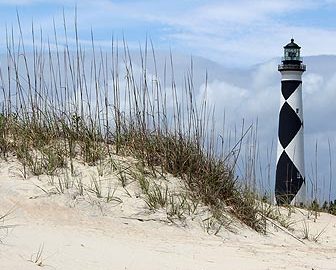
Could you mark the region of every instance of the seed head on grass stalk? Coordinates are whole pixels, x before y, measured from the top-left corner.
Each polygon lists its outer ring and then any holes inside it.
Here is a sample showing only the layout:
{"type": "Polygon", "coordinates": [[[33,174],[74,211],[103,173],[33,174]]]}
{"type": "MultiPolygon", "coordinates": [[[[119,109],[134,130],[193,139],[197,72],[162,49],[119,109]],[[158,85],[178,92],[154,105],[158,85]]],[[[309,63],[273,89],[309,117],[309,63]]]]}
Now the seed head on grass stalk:
{"type": "MultiPolygon", "coordinates": [[[[22,164],[29,164],[31,149],[49,149],[45,154],[50,155],[49,159],[52,164],[46,165],[48,170],[54,171],[59,167],[69,166],[73,175],[73,163],[76,158],[81,159],[91,165],[101,162],[111,154],[111,144],[114,144],[116,154],[130,154],[137,158],[140,163],[152,170],[151,174],[156,175],[159,166],[163,173],[170,173],[181,178],[193,199],[206,205],[220,218],[218,213],[225,213],[229,210],[233,215],[246,224],[257,230],[261,230],[258,212],[253,195],[241,187],[235,175],[235,168],[241,147],[241,143],[249,129],[242,128],[242,138],[237,140],[238,152],[225,154],[218,144],[214,108],[208,106],[206,98],[197,103],[193,81],[193,61],[184,77],[184,82],[179,86],[175,80],[172,53],[163,68],[164,81],[162,85],[152,43],[150,54],[147,41],[144,48],[140,48],[140,65],[135,65],[125,39],[123,41],[123,50],[113,38],[111,45],[111,51],[109,55],[96,47],[92,30],[91,39],[90,60],[84,46],[80,45],[77,25],[75,21],[75,46],[71,46],[68,40],[69,30],[64,16],[64,32],[65,42],[63,52],[60,48],[54,22],[54,37],[55,49],[51,48],[49,41],[46,49],[41,42],[36,44],[34,28],[32,25],[33,52],[31,60],[24,46],[23,35],[18,15],[20,37],[17,45],[13,33],[7,36],[7,81],[2,92],[2,99],[7,112],[1,116],[0,129],[0,139],[6,146],[14,140],[28,143],[23,150],[21,143],[13,143],[11,147],[0,148],[2,155],[10,150],[20,154],[22,164]],[[154,74],[149,73],[149,60],[153,60],[154,74]],[[55,138],[63,143],[53,145],[55,138]],[[56,151],[56,147],[61,147],[63,151],[56,151]]],[[[153,207],[164,207],[169,201],[170,192],[142,179],[140,183],[143,192],[147,192],[148,202],[153,207]]],[[[93,181],[93,189],[101,198],[99,181],[93,181]]]]}

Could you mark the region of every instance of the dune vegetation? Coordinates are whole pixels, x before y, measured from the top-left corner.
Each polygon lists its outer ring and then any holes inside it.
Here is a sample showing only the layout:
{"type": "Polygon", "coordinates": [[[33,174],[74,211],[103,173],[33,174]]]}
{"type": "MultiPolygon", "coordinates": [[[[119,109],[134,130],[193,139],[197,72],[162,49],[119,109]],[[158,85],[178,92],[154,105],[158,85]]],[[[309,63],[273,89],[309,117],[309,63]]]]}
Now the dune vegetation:
{"type": "Polygon", "coordinates": [[[68,28],[64,28],[65,40],[60,41],[56,32],[53,38],[45,42],[41,33],[36,34],[32,26],[32,45],[26,46],[18,19],[20,37],[16,40],[11,30],[7,34],[6,64],[2,63],[0,78],[1,89],[0,96],[0,153],[3,160],[15,157],[21,164],[20,171],[23,178],[44,175],[50,176],[50,183],[59,194],[70,188],[76,188],[80,196],[88,191],[106,202],[116,201],[110,185],[102,182],[100,177],[104,176],[106,165],[110,168],[109,173],[115,173],[124,188],[131,182],[140,186],[143,199],[150,210],[165,209],[169,218],[178,218],[193,213],[198,205],[206,206],[220,227],[228,227],[234,218],[259,232],[266,232],[266,220],[275,219],[285,227],[285,222],[279,213],[259,200],[256,190],[251,190],[248,180],[243,181],[237,177],[235,169],[244,138],[251,130],[251,126],[242,128],[234,142],[225,142],[224,130],[219,134],[214,124],[220,120],[214,118],[214,108],[208,105],[205,96],[203,100],[196,99],[193,86],[192,62],[181,86],[174,80],[174,67],[172,54],[163,67],[156,67],[155,54],[152,44],[147,44],[138,50],[142,62],[140,67],[134,65],[126,43],[119,44],[112,39],[110,53],[96,47],[93,34],[89,48],[80,43],[75,25],[74,32],[76,39],[70,43],[67,36],[68,28]],[[89,183],[83,183],[76,175],[75,165],[79,162],[98,168],[98,176],[89,183]],[[183,180],[183,190],[178,193],[172,191],[165,185],[154,180],[168,174],[183,180]],[[150,60],[156,69],[163,69],[164,78],[148,72],[147,66],[150,60]],[[134,158],[130,165],[124,165],[120,161],[121,157],[134,158]]]}

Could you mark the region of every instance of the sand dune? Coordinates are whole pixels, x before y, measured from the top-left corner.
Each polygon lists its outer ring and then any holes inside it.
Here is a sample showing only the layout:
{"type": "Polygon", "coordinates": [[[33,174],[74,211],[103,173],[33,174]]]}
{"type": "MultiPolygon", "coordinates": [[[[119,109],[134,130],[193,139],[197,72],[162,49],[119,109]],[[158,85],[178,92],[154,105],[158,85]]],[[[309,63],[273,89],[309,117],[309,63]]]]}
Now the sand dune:
{"type": "MultiPolygon", "coordinates": [[[[260,234],[236,222],[229,230],[222,228],[217,235],[205,232],[207,224],[203,221],[207,211],[201,209],[195,215],[186,217],[183,221],[169,221],[164,211],[151,212],[139,194],[139,189],[135,183],[128,183],[126,190],[114,181],[115,199],[108,203],[87,192],[81,196],[76,189],[69,189],[60,194],[56,192],[47,176],[22,178],[21,165],[14,160],[0,162],[0,214],[13,209],[0,226],[13,226],[7,229],[1,229],[0,260],[0,269],[77,269],[232,269],[336,269],[336,217],[323,213],[318,213],[316,221],[314,214],[302,209],[292,209],[289,219],[291,231],[269,223],[266,235],[260,234]]],[[[89,176],[96,168],[78,164],[78,170],[85,173],[78,176],[84,181],[91,181],[89,176]]],[[[179,179],[169,179],[176,186],[179,179]]],[[[282,209],[283,215],[288,215],[288,209],[282,209]]]]}

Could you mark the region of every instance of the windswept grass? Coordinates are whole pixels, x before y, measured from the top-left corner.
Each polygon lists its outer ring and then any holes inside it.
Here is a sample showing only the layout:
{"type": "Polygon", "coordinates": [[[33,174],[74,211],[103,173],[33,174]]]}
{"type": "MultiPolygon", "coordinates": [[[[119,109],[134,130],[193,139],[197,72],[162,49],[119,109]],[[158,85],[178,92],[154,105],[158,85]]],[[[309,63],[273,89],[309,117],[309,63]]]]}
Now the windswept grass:
{"type": "MultiPolygon", "coordinates": [[[[122,48],[112,39],[110,54],[96,48],[93,35],[90,50],[85,49],[79,42],[76,26],[74,32],[76,37],[75,44],[66,43],[60,48],[55,26],[54,40],[48,40],[47,45],[43,42],[42,33],[37,36],[32,27],[32,38],[33,44],[30,50],[26,50],[19,20],[19,40],[14,40],[13,30],[7,32],[7,64],[1,68],[0,154],[4,159],[13,154],[20,160],[24,177],[43,174],[54,175],[62,168],[70,168],[70,174],[74,174],[74,160],[80,160],[90,165],[99,165],[114,154],[121,155],[132,155],[154,176],[165,173],[169,173],[182,179],[189,194],[194,202],[201,202],[210,208],[214,218],[224,224],[221,220],[229,213],[250,227],[258,231],[264,231],[262,216],[254,195],[239,181],[235,174],[235,168],[242,141],[250,128],[242,128],[241,135],[236,144],[229,149],[224,149],[224,143],[218,141],[213,108],[208,108],[206,98],[200,100],[194,97],[192,63],[181,86],[177,86],[174,77],[173,59],[172,55],[163,68],[164,77],[160,79],[157,70],[154,49],[148,45],[140,49],[140,65],[134,65],[125,41],[122,48]],[[150,60],[155,68],[154,74],[149,74],[147,65],[150,60]],[[88,50],[92,58],[87,58],[88,50]]],[[[185,200],[172,194],[144,178],[139,178],[139,183],[144,193],[147,205],[151,208],[167,207],[169,201],[169,214],[179,216],[185,208],[185,200]]],[[[94,180],[91,189],[98,197],[102,197],[100,178],[94,180]]],[[[70,182],[53,178],[58,184],[58,191],[62,194],[70,182]]],[[[123,186],[127,185],[126,175],[122,172],[118,175],[123,186]]],[[[83,187],[80,181],[70,183],[80,187],[83,194],[83,187]]],[[[113,192],[110,188],[107,200],[111,199],[113,192]]],[[[66,41],[68,31],[65,27],[64,34],[66,41]]]]}
{"type": "Polygon", "coordinates": [[[10,229],[16,226],[14,225],[10,224],[9,225],[7,221],[8,221],[9,216],[13,213],[14,209],[14,208],[6,212],[0,212],[0,242],[1,244],[4,238],[7,234],[9,229],[10,229]]]}

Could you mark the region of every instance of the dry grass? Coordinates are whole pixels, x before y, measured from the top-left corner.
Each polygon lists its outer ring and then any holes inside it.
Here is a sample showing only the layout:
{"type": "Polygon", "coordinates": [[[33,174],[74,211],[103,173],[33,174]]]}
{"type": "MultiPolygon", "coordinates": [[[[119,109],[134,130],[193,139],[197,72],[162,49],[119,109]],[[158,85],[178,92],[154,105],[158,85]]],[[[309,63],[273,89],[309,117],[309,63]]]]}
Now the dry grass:
{"type": "MultiPolygon", "coordinates": [[[[235,177],[235,167],[240,150],[242,140],[250,128],[242,129],[241,135],[234,147],[225,153],[223,142],[218,143],[212,109],[207,107],[206,99],[196,103],[193,89],[192,66],[185,78],[184,86],[179,88],[175,84],[172,55],[170,59],[171,78],[164,78],[162,84],[157,73],[152,75],[147,74],[147,61],[153,61],[156,67],[154,50],[146,45],[140,52],[141,61],[140,72],[136,72],[126,44],[122,49],[112,41],[110,55],[96,49],[93,36],[90,51],[94,58],[87,60],[85,50],[79,42],[75,26],[76,39],[75,46],[70,48],[68,43],[60,49],[56,31],[53,42],[55,49],[51,49],[51,40],[46,47],[43,42],[37,45],[38,36],[32,31],[33,46],[29,54],[25,49],[22,33],[17,41],[12,35],[7,34],[7,67],[1,71],[1,79],[0,150],[1,156],[5,159],[10,155],[14,155],[21,161],[23,177],[46,174],[52,176],[57,175],[64,168],[69,170],[69,175],[75,176],[74,162],[79,159],[87,164],[100,166],[105,160],[114,155],[133,155],[152,176],[168,173],[183,179],[190,200],[196,203],[201,202],[210,208],[214,218],[224,225],[223,218],[228,212],[256,231],[264,231],[262,216],[255,196],[235,177]]],[[[165,188],[140,177],[139,182],[149,209],[166,208],[170,216],[179,216],[188,209],[192,209],[191,203],[182,196],[176,197],[165,188]]],[[[76,185],[83,195],[83,184],[79,181],[58,180],[54,181],[60,194],[66,189],[76,185]]],[[[102,197],[100,179],[94,179],[90,190],[98,197],[102,197]]],[[[127,175],[121,170],[119,176],[122,185],[127,186],[127,175]]],[[[108,190],[107,202],[113,197],[113,189],[108,190]]]]}

